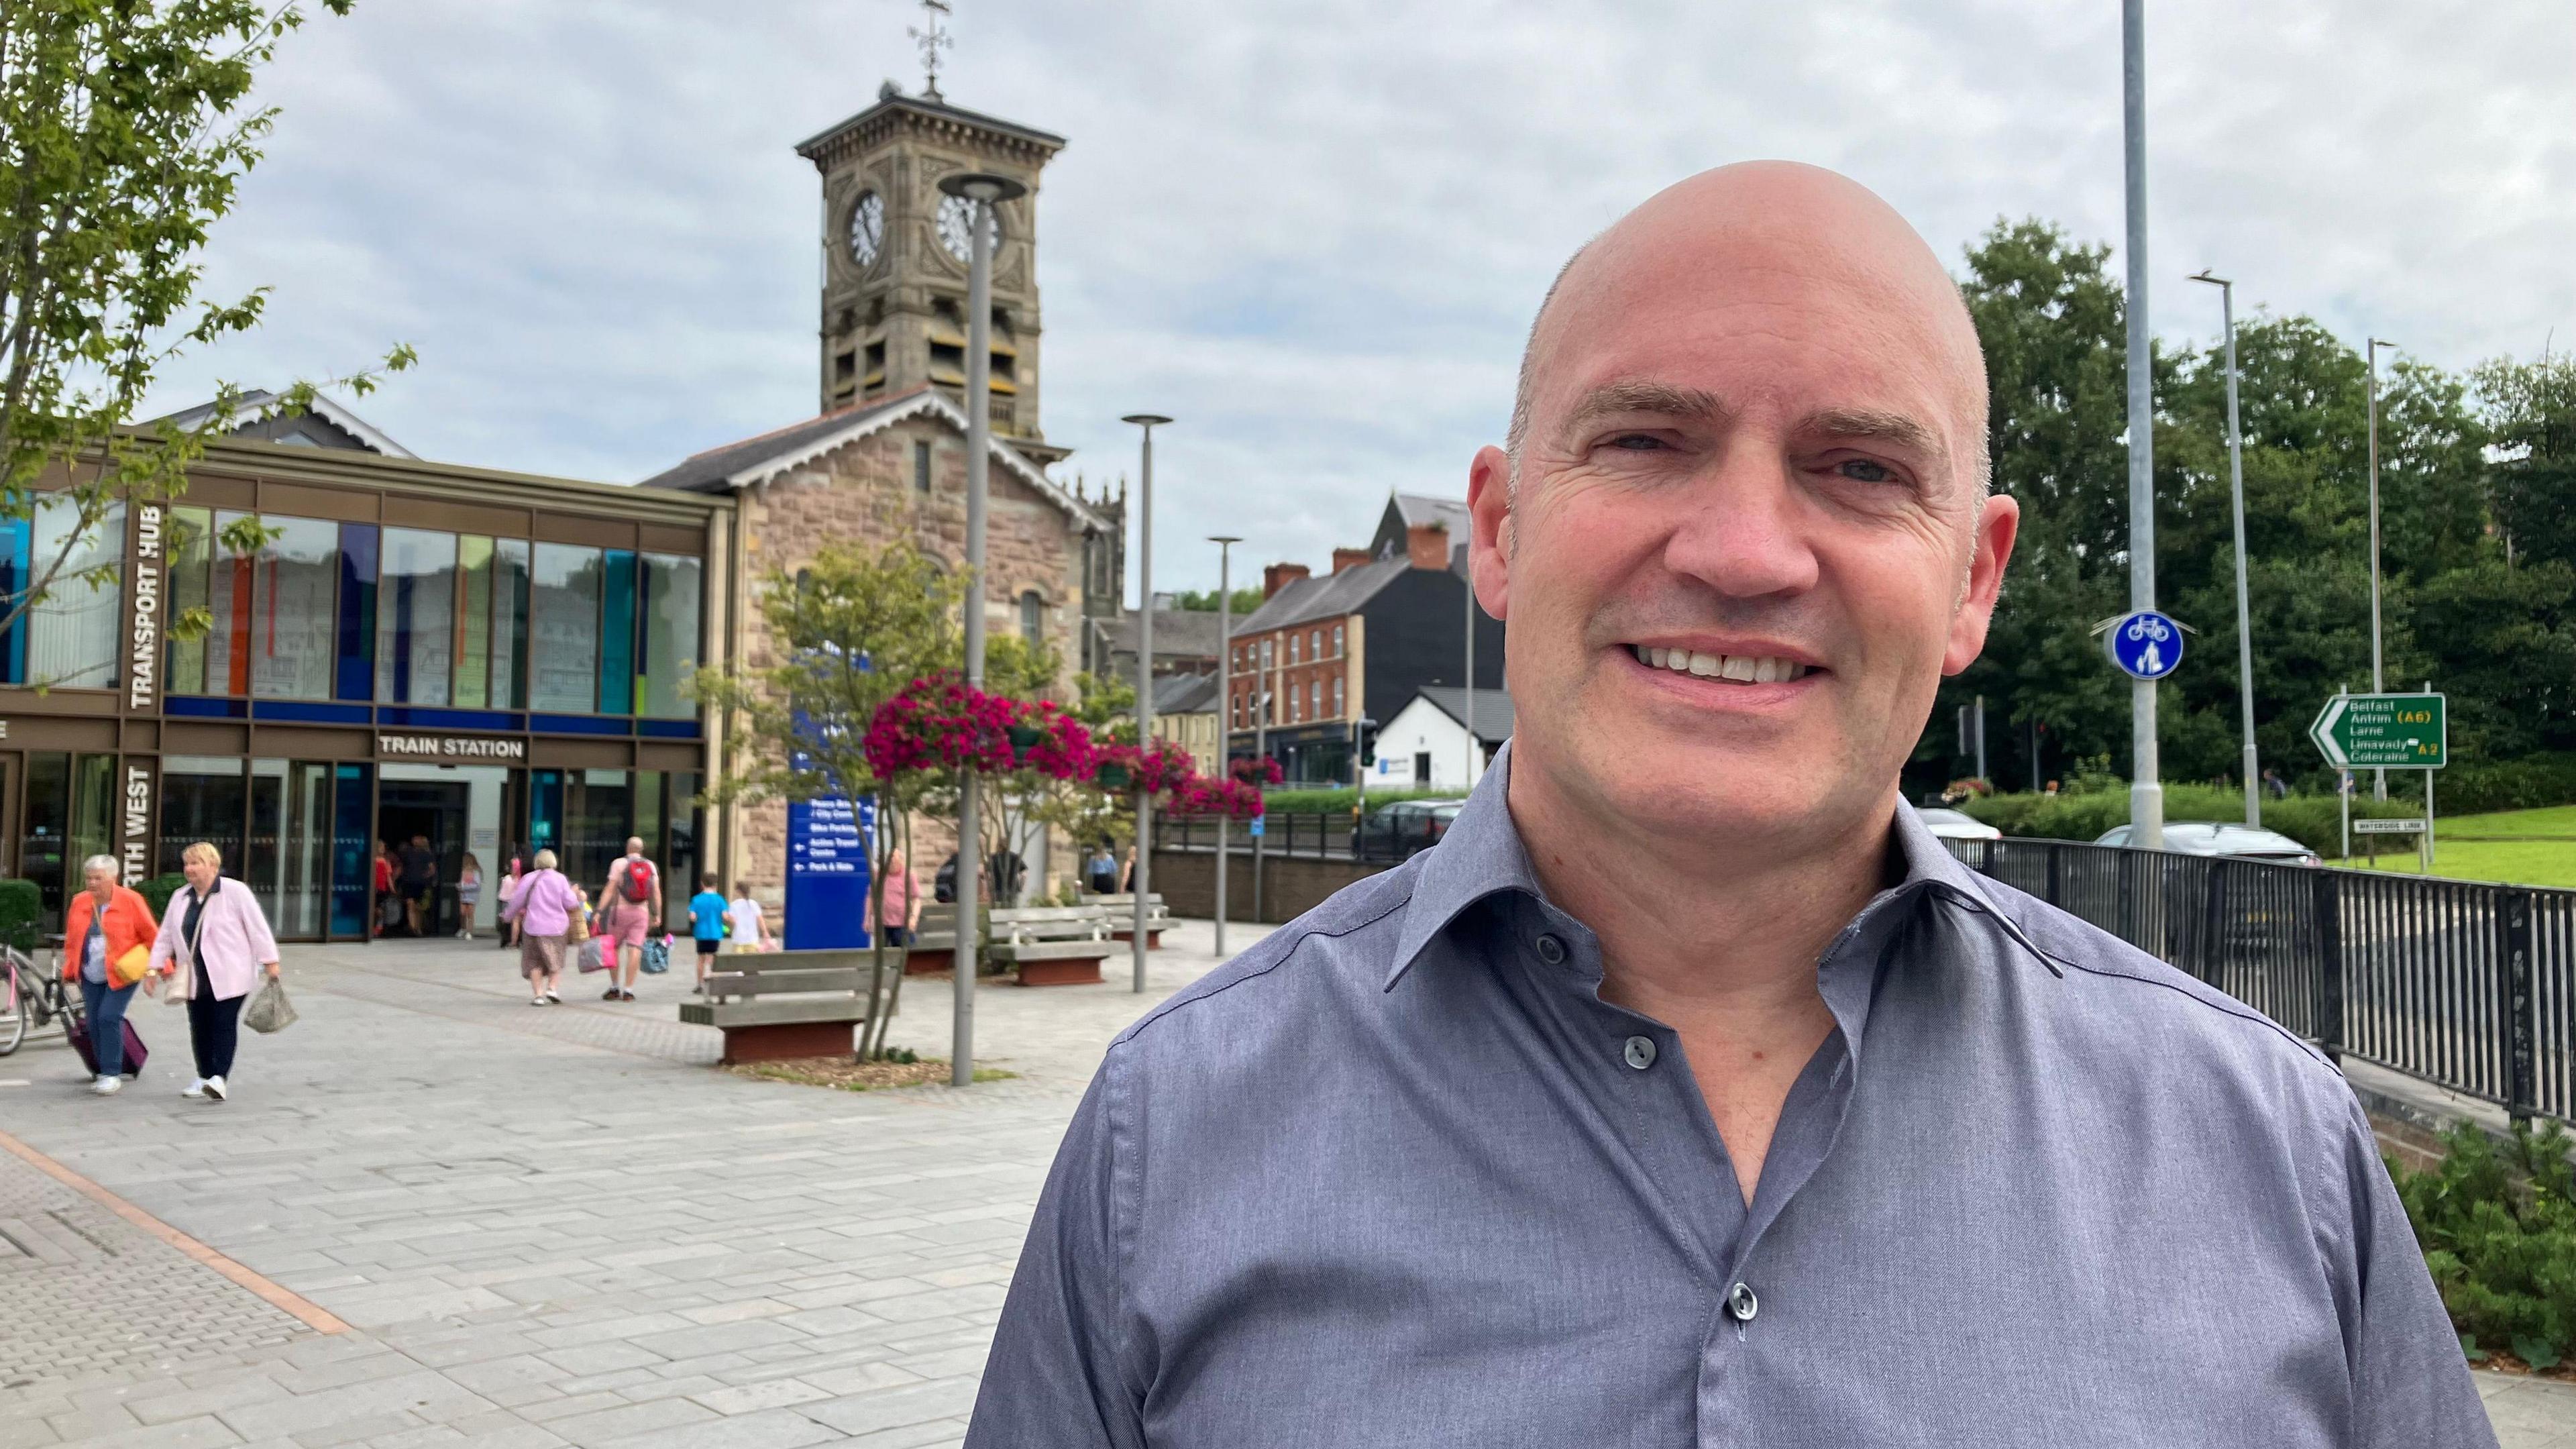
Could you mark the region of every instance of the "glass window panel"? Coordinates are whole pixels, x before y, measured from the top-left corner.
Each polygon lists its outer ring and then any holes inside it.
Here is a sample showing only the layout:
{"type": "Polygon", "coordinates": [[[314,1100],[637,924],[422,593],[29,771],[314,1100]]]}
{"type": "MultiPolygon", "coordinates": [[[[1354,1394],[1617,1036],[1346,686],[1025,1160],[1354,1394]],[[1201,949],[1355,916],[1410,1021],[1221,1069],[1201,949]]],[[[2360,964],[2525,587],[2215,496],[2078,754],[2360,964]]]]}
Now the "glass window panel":
{"type": "Polygon", "coordinates": [[[369,932],[373,855],[368,838],[374,795],[372,765],[362,764],[335,764],[331,836],[330,935],[342,938],[364,938],[369,932]]]}
{"type": "Polygon", "coordinates": [[[199,841],[211,843],[224,852],[228,870],[238,874],[242,851],[241,830],[246,817],[244,784],[247,762],[239,757],[164,756],[162,763],[160,833],[156,843],[154,872],[157,876],[181,873],[185,848],[199,841]]]}
{"type": "Polygon", "coordinates": [[[496,541],[494,554],[491,706],[519,710],[528,707],[525,661],[528,657],[530,621],[530,545],[526,540],[506,539],[496,541]]]}
{"type": "Polygon", "coordinates": [[[632,714],[635,694],[637,587],[636,554],[630,550],[609,550],[605,555],[604,601],[600,637],[598,713],[604,714],[632,714]]]}
{"type": "Polygon", "coordinates": [[[210,546],[209,606],[213,621],[206,643],[205,693],[243,695],[249,694],[257,559],[225,547],[223,533],[252,515],[236,511],[218,511],[212,516],[216,535],[210,546]]]}
{"type": "Polygon", "coordinates": [[[647,584],[641,714],[656,718],[692,718],[696,707],[685,692],[697,666],[703,572],[699,558],[648,553],[644,557],[647,584]]]}
{"type": "Polygon", "coordinates": [[[468,535],[460,540],[460,571],[463,599],[454,702],[460,707],[481,708],[489,702],[494,551],[492,538],[468,535]]]}
{"type": "Polygon", "coordinates": [[[450,704],[455,634],[457,539],[454,534],[387,527],[383,532],[376,648],[377,699],[381,701],[436,705],[450,704]]]}
{"type": "Polygon", "coordinates": [[[277,534],[259,554],[255,596],[257,615],[252,628],[252,693],[267,698],[324,699],[330,696],[334,663],[335,587],[339,570],[338,525],[321,519],[275,518],[264,521],[277,534]]]}
{"type": "Polygon", "coordinates": [[[530,704],[536,710],[591,713],[597,702],[603,560],[600,548],[540,542],[533,547],[531,586],[533,608],[530,704]]]}
{"type": "Polygon", "coordinates": [[[349,701],[363,701],[373,698],[373,647],[376,629],[377,595],[378,530],[373,524],[342,524],[336,698],[349,701]]]}
{"type": "MultiPolygon", "coordinates": [[[[168,620],[174,625],[187,610],[208,608],[213,542],[213,514],[208,508],[179,507],[169,510],[164,554],[170,566],[168,620]]],[[[188,641],[172,640],[168,668],[168,691],[179,694],[206,693],[208,641],[202,637],[188,641]]]]}
{"type": "Polygon", "coordinates": [[[59,563],[44,599],[28,611],[27,681],[56,687],[107,688],[114,687],[119,659],[117,618],[122,582],[93,584],[80,576],[100,564],[121,564],[124,550],[124,505],[115,502],[86,532],[79,532],[79,504],[56,496],[39,501],[33,519],[31,568],[40,577],[59,563]]]}
{"type": "Polygon", "coordinates": [[[22,876],[38,884],[49,930],[58,920],[64,898],[63,886],[70,821],[71,755],[60,752],[30,752],[26,757],[25,834],[18,851],[22,876]]]}

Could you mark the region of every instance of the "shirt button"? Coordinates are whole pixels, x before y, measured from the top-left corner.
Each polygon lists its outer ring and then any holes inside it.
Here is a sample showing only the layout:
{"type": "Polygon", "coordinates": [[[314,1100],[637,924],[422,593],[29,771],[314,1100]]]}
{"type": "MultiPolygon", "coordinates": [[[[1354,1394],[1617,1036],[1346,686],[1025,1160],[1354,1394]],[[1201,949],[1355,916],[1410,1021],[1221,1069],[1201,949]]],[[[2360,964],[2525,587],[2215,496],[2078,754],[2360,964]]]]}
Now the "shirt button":
{"type": "Polygon", "coordinates": [[[1562,965],[1567,953],[1563,941],[1555,934],[1540,934],[1534,943],[1536,952],[1542,962],[1550,966],[1562,965]]]}
{"type": "Polygon", "coordinates": [[[1740,1323],[1752,1321],[1758,1312],[1758,1299],[1748,1285],[1738,1281],[1731,1289],[1726,1302],[1726,1309],[1730,1316],[1740,1323]]]}
{"type": "Polygon", "coordinates": [[[1633,1068],[1641,1071],[1651,1067],[1657,1056],[1656,1044],[1651,1038],[1641,1035],[1629,1037],[1626,1041],[1623,1055],[1627,1064],[1633,1068]]]}

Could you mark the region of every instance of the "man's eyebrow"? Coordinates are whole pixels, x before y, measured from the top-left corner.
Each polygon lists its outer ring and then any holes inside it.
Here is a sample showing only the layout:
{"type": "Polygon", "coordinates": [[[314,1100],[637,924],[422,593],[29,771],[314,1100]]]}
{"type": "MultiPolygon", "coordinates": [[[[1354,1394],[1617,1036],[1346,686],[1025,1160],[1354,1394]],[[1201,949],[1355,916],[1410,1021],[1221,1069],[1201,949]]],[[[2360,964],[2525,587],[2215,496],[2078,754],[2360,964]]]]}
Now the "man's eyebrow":
{"type": "Polygon", "coordinates": [[[1560,432],[1569,437],[1605,417],[1638,413],[1664,415],[1681,419],[1706,420],[1724,416],[1728,410],[1716,396],[1703,390],[1646,381],[1626,381],[1607,384],[1589,391],[1571,408],[1560,432]]]}
{"type": "Polygon", "coordinates": [[[1948,451],[1937,431],[1911,415],[1889,410],[1861,408],[1831,408],[1812,414],[1802,421],[1801,431],[1832,438],[1859,441],[1876,441],[1917,452],[1932,460],[1946,461],[1948,451]]]}

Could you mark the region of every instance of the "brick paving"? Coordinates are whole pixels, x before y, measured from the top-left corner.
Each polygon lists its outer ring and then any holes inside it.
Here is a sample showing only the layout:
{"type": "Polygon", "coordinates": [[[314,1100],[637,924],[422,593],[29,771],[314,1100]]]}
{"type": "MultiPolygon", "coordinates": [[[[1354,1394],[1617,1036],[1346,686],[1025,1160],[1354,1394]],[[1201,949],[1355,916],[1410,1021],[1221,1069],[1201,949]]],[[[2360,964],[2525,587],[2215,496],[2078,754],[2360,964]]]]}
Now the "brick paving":
{"type": "MultiPolygon", "coordinates": [[[[794,1449],[831,1441],[889,1448],[957,1444],[1026,1220],[1065,1119],[1114,1031],[1213,964],[1203,921],[1168,937],[1145,995],[1126,990],[1124,957],[1103,987],[983,990],[977,1020],[986,1061],[1020,1073],[1014,1081],[852,1094],[713,1072],[716,1034],[674,1020],[686,977],[645,978],[642,1002],[530,1009],[505,954],[452,941],[288,951],[302,1021],[278,1038],[246,1036],[230,1104],[183,1102],[184,1024],[175,1012],[139,1006],[137,1027],[167,1054],[118,1098],[87,1097],[59,1039],[32,1041],[1,1070],[0,1128],[354,1326],[321,1335],[9,1155],[1,1161],[0,1258],[0,1449],[224,1449],[228,1446],[538,1449],[794,1449]]],[[[2493,1418],[2512,1449],[2576,1449],[2576,1387],[2480,1375],[2493,1418]]],[[[950,998],[944,979],[915,979],[892,1032],[896,1043],[944,1051],[950,998]]]]}

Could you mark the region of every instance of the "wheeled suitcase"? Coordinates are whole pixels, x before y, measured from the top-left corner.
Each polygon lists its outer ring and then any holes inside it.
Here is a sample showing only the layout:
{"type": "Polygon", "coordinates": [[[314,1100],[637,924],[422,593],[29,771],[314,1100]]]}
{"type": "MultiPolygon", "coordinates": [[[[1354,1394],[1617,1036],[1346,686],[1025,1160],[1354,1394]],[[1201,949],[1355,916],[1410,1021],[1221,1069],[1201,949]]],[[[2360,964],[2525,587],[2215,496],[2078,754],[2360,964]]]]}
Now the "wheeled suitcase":
{"type": "MultiPolygon", "coordinates": [[[[98,1065],[85,1018],[72,1018],[65,1021],[66,1036],[92,1078],[98,1076],[98,1065]]],[[[125,1076],[138,1077],[148,1057],[148,1051],[128,1018],[121,1023],[124,1055],[122,1071],[125,1076]]]]}

